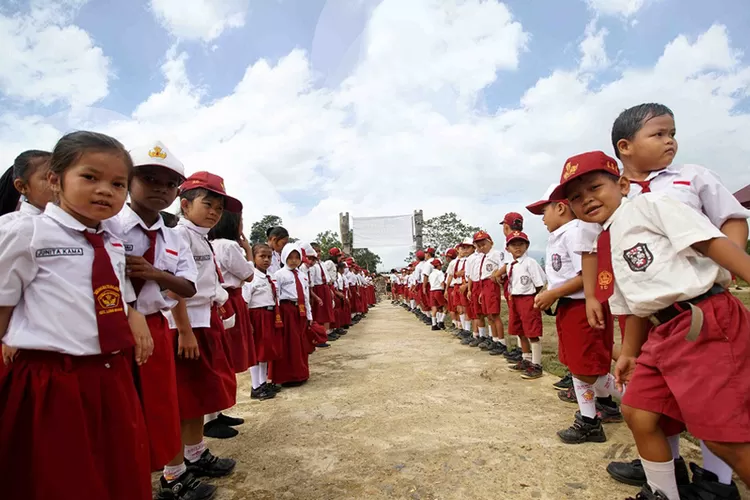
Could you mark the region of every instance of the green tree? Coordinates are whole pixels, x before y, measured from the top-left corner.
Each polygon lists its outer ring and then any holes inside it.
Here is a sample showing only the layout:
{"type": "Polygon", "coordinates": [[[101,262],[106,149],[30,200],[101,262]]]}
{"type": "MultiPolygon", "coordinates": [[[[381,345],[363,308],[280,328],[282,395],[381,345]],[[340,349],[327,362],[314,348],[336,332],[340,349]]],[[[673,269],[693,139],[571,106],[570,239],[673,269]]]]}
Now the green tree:
{"type": "Polygon", "coordinates": [[[271,227],[284,225],[280,217],[273,215],[264,215],[262,219],[252,224],[249,239],[251,244],[264,243],[267,241],[266,230],[271,227]]]}
{"type": "MultiPolygon", "coordinates": [[[[465,238],[471,236],[475,233],[481,230],[481,228],[466,224],[454,212],[450,212],[440,216],[431,218],[426,220],[423,225],[423,240],[425,248],[431,247],[435,248],[438,252],[443,252],[453,247],[465,238]]],[[[415,259],[415,252],[412,251],[404,261],[408,263],[415,259]]]]}
{"type": "Polygon", "coordinates": [[[366,248],[362,249],[353,249],[352,256],[360,267],[364,268],[373,273],[377,272],[377,267],[381,262],[381,258],[376,254],[372,252],[369,249],[366,248]]]}
{"type": "Polygon", "coordinates": [[[322,232],[317,235],[315,241],[320,244],[321,248],[321,256],[324,258],[328,256],[328,251],[332,248],[336,247],[338,248],[342,248],[342,244],[338,235],[335,231],[327,230],[329,231],[322,232]]]}

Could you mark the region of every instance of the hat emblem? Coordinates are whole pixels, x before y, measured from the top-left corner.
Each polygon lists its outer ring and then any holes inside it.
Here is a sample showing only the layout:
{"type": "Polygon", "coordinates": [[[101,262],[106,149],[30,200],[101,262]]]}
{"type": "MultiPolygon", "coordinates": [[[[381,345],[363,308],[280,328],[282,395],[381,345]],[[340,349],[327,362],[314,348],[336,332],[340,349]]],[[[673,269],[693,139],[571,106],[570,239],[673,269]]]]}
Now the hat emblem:
{"type": "Polygon", "coordinates": [[[607,161],[606,166],[606,168],[610,170],[614,173],[619,176],[619,170],[616,164],[615,164],[611,162],[607,161]]]}
{"type": "Polygon", "coordinates": [[[573,164],[569,161],[565,166],[563,175],[563,179],[566,180],[576,173],[576,172],[578,168],[578,164],[573,164]]]}
{"type": "Polygon", "coordinates": [[[167,153],[160,147],[156,146],[148,152],[149,156],[153,158],[157,158],[164,159],[167,157],[167,153]]]}

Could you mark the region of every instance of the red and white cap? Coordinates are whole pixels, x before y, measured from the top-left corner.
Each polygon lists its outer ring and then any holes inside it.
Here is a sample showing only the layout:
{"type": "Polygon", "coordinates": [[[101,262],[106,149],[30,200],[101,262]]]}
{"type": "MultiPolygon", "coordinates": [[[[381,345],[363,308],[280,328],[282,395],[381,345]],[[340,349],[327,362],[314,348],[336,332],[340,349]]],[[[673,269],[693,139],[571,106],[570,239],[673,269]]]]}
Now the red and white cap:
{"type": "Polygon", "coordinates": [[[133,161],[134,168],[152,165],[166,168],[178,174],[184,181],[185,177],[185,171],[183,163],[175,156],[171,152],[161,141],[156,140],[137,147],[129,152],[133,161]]]}
{"type": "Polygon", "coordinates": [[[457,253],[456,249],[452,248],[447,250],[446,255],[448,257],[453,258],[457,257],[458,253],[457,253]]]}
{"type": "Polygon", "coordinates": [[[430,247],[426,249],[425,252],[432,255],[435,255],[436,251],[433,247],[430,247]]]}
{"type": "Polygon", "coordinates": [[[433,259],[431,262],[432,266],[436,268],[441,268],[442,266],[442,264],[440,260],[438,259],[433,259]]]}
{"type": "Polygon", "coordinates": [[[527,235],[523,232],[519,231],[511,231],[506,238],[506,245],[511,243],[512,241],[517,240],[522,240],[528,243],[529,243],[529,239],[527,235]]]}
{"type": "Polygon", "coordinates": [[[475,233],[473,238],[473,242],[475,243],[482,240],[488,240],[492,241],[492,239],[490,235],[485,231],[480,231],[476,233],[475,233]]]}
{"type": "Polygon", "coordinates": [[[565,188],[571,181],[586,174],[594,172],[605,172],[613,175],[619,178],[621,174],[616,160],[601,151],[593,151],[584,153],[568,158],[563,168],[559,185],[551,195],[555,199],[565,199],[566,195],[565,188]]]}
{"type": "Polygon", "coordinates": [[[472,247],[474,246],[474,242],[473,238],[469,237],[465,238],[462,241],[458,246],[467,246],[472,247]]]}
{"type": "Polygon", "coordinates": [[[225,210],[236,213],[242,212],[243,205],[238,199],[231,197],[226,194],[223,178],[217,175],[205,171],[201,171],[193,174],[182,183],[179,189],[180,194],[193,189],[202,188],[225,197],[225,210]]]}
{"type": "Polygon", "coordinates": [[[504,216],[503,220],[503,224],[513,225],[516,224],[522,224],[524,220],[522,214],[515,212],[509,212],[504,216]]]}
{"type": "Polygon", "coordinates": [[[557,188],[559,184],[553,184],[549,186],[540,200],[526,207],[528,211],[535,215],[543,215],[545,206],[550,203],[554,202],[563,203],[567,204],[567,200],[563,199],[553,199],[552,194],[557,188]]]}
{"type": "Polygon", "coordinates": [[[328,254],[333,257],[340,256],[342,253],[340,249],[336,247],[332,247],[334,248],[329,249],[328,254]]]}
{"type": "Polygon", "coordinates": [[[425,252],[421,250],[418,250],[415,254],[418,259],[424,259],[425,257],[425,252]]]}

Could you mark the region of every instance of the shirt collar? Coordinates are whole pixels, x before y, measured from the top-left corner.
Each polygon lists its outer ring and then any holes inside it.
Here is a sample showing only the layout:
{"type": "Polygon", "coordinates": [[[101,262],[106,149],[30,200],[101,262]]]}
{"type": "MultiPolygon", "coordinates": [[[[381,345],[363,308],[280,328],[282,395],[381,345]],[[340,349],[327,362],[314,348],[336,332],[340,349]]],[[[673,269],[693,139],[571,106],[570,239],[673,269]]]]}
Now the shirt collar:
{"type": "Polygon", "coordinates": [[[43,212],[33,205],[27,201],[22,201],[19,207],[18,212],[29,215],[39,215],[43,213],[43,212]]]}
{"type": "Polygon", "coordinates": [[[564,224],[555,230],[551,233],[553,236],[558,237],[562,235],[567,231],[577,224],[578,220],[579,219],[573,219],[564,224]]]}
{"type": "Polygon", "coordinates": [[[620,205],[606,221],[602,224],[602,228],[605,230],[609,229],[611,225],[618,216],[618,215],[626,204],[630,202],[629,198],[623,197],[620,205]]]}
{"type": "MultiPolygon", "coordinates": [[[[517,259],[513,258],[516,263],[521,263],[526,260],[527,256],[528,256],[528,252],[526,253],[525,253],[520,257],[517,259]]],[[[512,258],[512,255],[511,256],[512,258]]]]}
{"type": "Polygon", "coordinates": [[[51,202],[46,205],[44,214],[51,218],[61,225],[75,231],[82,232],[100,233],[105,232],[111,235],[113,234],[112,230],[107,227],[106,221],[102,221],[96,229],[89,228],[59,207],[51,202]]]}
{"type": "Polygon", "coordinates": [[[679,173],[679,167],[670,164],[669,166],[661,170],[651,171],[645,180],[650,181],[662,174],[675,174],[679,173]]]}
{"type": "Polygon", "coordinates": [[[121,225],[124,232],[128,232],[136,226],[140,225],[145,230],[156,230],[161,231],[165,226],[162,218],[160,215],[157,221],[152,227],[148,227],[138,214],[127,204],[126,204],[120,213],[121,225]]]}
{"type": "Polygon", "coordinates": [[[183,217],[181,217],[178,222],[178,225],[184,226],[196,233],[203,236],[207,236],[211,228],[205,228],[198,226],[187,219],[183,217]]]}

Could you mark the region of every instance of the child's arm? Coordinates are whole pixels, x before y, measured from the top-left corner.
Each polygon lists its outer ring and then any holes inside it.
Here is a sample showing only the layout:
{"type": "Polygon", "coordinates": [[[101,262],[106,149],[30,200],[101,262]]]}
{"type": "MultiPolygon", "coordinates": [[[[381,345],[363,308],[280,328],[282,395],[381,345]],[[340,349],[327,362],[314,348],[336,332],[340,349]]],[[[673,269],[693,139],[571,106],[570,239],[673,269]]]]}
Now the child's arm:
{"type": "Polygon", "coordinates": [[[604,311],[602,305],[595,297],[595,292],[597,284],[597,276],[598,266],[596,253],[583,252],[581,256],[582,278],[584,293],[586,300],[586,313],[589,324],[592,328],[601,329],[605,329],[605,320],[604,311]]]}
{"type": "MultiPolygon", "coordinates": [[[[0,342],[5,335],[15,306],[2,306],[0,309],[0,342]]],[[[17,351],[16,349],[2,344],[2,360],[5,365],[9,365],[13,360],[17,351]]]]}
{"type": "Polygon", "coordinates": [[[319,298],[312,290],[312,288],[310,288],[309,292],[311,300],[313,300],[320,305],[324,304],[323,303],[322,299],[319,298]]]}
{"type": "Polygon", "coordinates": [[[147,261],[143,256],[126,256],[127,274],[128,278],[138,278],[147,281],[154,281],[162,288],[170,291],[182,297],[188,298],[194,296],[196,292],[195,285],[189,280],[174,275],[170,273],[156,268],[147,261]]]}
{"type": "Polygon", "coordinates": [[[186,359],[198,359],[200,356],[198,345],[189,320],[186,303],[183,298],[169,291],[169,296],[178,302],[171,311],[178,331],[178,355],[186,359]]]}
{"type": "Polygon", "coordinates": [[[622,391],[623,385],[628,383],[631,378],[636,366],[636,358],[640,353],[643,345],[647,339],[649,327],[649,319],[643,318],[632,315],[628,315],[626,320],[625,335],[625,340],[623,344],[621,353],[616,365],[614,373],[618,390],[622,391]]]}
{"type": "Polygon", "coordinates": [[[734,244],[741,248],[745,249],[748,241],[748,235],[749,231],[748,224],[746,219],[728,219],[720,228],[721,232],[725,234],[734,244]]]}
{"type": "Polygon", "coordinates": [[[149,357],[153,354],[154,346],[153,340],[147,323],[144,315],[138,311],[135,307],[131,306],[128,309],[128,313],[127,317],[130,328],[135,340],[135,358],[136,362],[139,366],[145,364],[149,357]]]}
{"type": "Polygon", "coordinates": [[[727,238],[715,238],[693,244],[692,247],[706,256],[710,258],[719,265],[746,281],[750,281],[750,255],[727,238]]]}
{"type": "Polygon", "coordinates": [[[542,310],[547,310],[559,299],[576,293],[583,289],[583,278],[581,274],[565,282],[560,286],[552,290],[548,289],[537,294],[534,303],[535,308],[542,310]]]}

